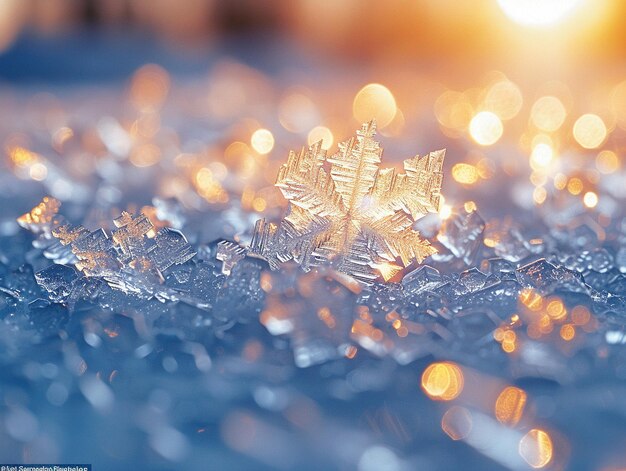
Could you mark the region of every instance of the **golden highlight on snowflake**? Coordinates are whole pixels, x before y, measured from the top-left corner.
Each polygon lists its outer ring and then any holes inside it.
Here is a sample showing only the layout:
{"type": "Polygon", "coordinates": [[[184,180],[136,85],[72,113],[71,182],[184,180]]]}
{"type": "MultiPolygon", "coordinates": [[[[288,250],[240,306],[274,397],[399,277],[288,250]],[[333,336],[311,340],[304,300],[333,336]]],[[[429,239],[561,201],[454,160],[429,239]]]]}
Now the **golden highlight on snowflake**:
{"type": "Polygon", "coordinates": [[[50,231],[53,226],[57,223],[58,218],[57,214],[61,205],[61,204],[57,199],[47,196],[45,196],[40,203],[29,211],[18,218],[17,221],[20,226],[31,231],[36,234],[45,234],[50,231]]]}
{"type": "Polygon", "coordinates": [[[322,265],[329,265],[368,284],[381,277],[388,279],[415,260],[418,264],[437,251],[413,229],[413,224],[427,213],[438,211],[441,196],[442,172],[445,149],[404,160],[404,173],[399,174],[393,169],[380,169],[382,149],[374,139],[376,124],[372,121],[364,124],[354,137],[340,144],[337,153],[327,157],[321,141],[297,153],[291,152],[279,172],[276,185],[290,203],[288,215],[278,224],[269,223],[264,219],[257,221],[250,251],[266,259],[272,268],[289,260],[295,260],[306,270],[322,265]]]}

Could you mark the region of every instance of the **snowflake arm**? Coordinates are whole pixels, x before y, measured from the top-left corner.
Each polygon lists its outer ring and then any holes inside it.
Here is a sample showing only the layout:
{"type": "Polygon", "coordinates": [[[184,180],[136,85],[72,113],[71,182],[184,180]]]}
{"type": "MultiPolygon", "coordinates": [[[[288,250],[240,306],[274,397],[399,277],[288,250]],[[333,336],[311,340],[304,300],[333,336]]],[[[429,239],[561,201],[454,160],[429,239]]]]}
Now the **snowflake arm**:
{"type": "Polygon", "coordinates": [[[382,150],[377,141],[373,140],[376,130],[376,123],[372,121],[363,125],[360,131],[357,131],[357,136],[339,144],[339,151],[327,159],[331,166],[331,176],[337,192],[341,196],[346,212],[351,213],[359,210],[364,197],[369,193],[375,182],[381,160],[382,150]]]}
{"type": "Polygon", "coordinates": [[[322,142],[320,141],[307,149],[303,148],[300,153],[290,152],[286,163],[280,167],[276,185],[291,204],[308,212],[313,216],[326,217],[339,217],[344,211],[339,194],[335,190],[334,183],[323,167],[326,155],[325,151],[321,148],[322,142]]]}
{"type": "Polygon", "coordinates": [[[445,154],[445,150],[440,150],[424,156],[418,156],[404,161],[404,167],[405,173],[397,174],[394,169],[385,169],[380,171],[374,187],[371,193],[370,207],[366,216],[375,218],[382,214],[390,214],[396,211],[404,211],[416,220],[428,213],[438,212],[441,195],[440,193],[442,182],[442,167],[445,154]]]}

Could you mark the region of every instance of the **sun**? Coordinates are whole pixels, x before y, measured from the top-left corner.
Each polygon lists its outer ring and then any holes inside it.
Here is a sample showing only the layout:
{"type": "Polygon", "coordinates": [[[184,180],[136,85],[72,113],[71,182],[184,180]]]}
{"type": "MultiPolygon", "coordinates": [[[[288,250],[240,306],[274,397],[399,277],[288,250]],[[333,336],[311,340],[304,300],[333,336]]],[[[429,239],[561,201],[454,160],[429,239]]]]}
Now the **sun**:
{"type": "Polygon", "coordinates": [[[564,20],[574,12],[581,4],[584,0],[498,0],[498,4],[503,11],[510,19],[523,26],[540,27],[550,26],[564,20]]]}

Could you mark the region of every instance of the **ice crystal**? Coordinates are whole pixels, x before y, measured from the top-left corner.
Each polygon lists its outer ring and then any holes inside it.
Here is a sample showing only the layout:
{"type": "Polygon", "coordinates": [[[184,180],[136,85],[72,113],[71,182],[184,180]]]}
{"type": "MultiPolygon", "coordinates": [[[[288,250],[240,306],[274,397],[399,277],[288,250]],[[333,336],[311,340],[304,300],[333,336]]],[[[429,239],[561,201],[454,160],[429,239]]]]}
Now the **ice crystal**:
{"type": "Polygon", "coordinates": [[[474,206],[467,204],[443,223],[437,238],[454,256],[461,259],[467,264],[471,264],[480,245],[483,239],[483,234],[485,227],[485,223],[474,206]]]}
{"type": "Polygon", "coordinates": [[[47,196],[43,198],[41,202],[28,212],[17,218],[17,221],[20,226],[36,234],[41,234],[49,236],[53,227],[58,224],[59,220],[58,212],[61,204],[57,199],[47,196]]]}
{"type": "Polygon", "coordinates": [[[263,219],[257,222],[250,251],[267,259],[273,268],[292,258],[306,270],[329,263],[336,269],[366,283],[372,282],[381,276],[386,279],[414,261],[420,262],[437,251],[413,229],[414,222],[429,212],[436,212],[439,206],[444,150],[433,152],[425,156],[418,156],[404,161],[404,173],[399,174],[393,169],[380,169],[382,149],[374,138],[376,126],[373,121],[363,125],[353,138],[340,144],[338,152],[328,157],[319,142],[297,153],[291,152],[286,163],[280,169],[276,184],[290,204],[289,213],[279,224],[269,223],[263,219]]]}
{"type": "Polygon", "coordinates": [[[68,225],[60,226],[52,230],[52,234],[65,246],[70,246],[72,252],[77,258],[76,266],[85,276],[104,277],[112,287],[128,292],[150,291],[149,286],[163,282],[163,272],[175,264],[184,264],[196,254],[181,232],[174,229],[164,228],[155,233],[155,228],[148,218],[142,214],[134,216],[127,212],[123,213],[113,221],[117,229],[112,232],[111,237],[102,229],[90,231],[82,226],[73,228],[68,225]]]}
{"type": "Polygon", "coordinates": [[[246,249],[233,241],[222,240],[217,245],[216,259],[222,261],[222,273],[225,275],[230,275],[233,268],[237,263],[245,257],[246,249]]]}

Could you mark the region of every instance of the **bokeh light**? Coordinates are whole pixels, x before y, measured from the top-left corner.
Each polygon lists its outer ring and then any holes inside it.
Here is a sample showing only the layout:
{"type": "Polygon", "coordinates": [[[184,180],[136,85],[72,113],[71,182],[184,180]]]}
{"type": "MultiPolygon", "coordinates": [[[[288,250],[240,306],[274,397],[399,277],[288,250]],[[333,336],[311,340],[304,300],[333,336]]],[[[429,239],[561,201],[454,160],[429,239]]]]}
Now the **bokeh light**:
{"type": "Polygon", "coordinates": [[[470,134],[476,143],[485,146],[489,146],[495,144],[501,137],[503,133],[503,126],[501,120],[495,113],[487,111],[482,111],[475,115],[470,122],[469,129],[470,134]]]}
{"type": "Polygon", "coordinates": [[[330,129],[324,126],[315,126],[309,133],[307,139],[308,145],[312,145],[316,143],[321,140],[322,142],[322,148],[327,149],[333,146],[334,141],[334,137],[330,129]]]}
{"type": "Polygon", "coordinates": [[[603,143],[607,136],[607,129],[603,120],[598,116],[594,114],[585,114],[578,118],[573,127],[573,132],[575,140],[583,147],[587,149],[593,149],[598,147],[603,143]]]}
{"type": "Polygon", "coordinates": [[[524,411],[527,399],[526,393],[522,389],[512,386],[504,388],[497,398],[495,405],[495,415],[498,421],[509,426],[515,426],[520,420],[524,411]]]}
{"type": "Polygon", "coordinates": [[[251,135],[251,145],[254,150],[260,154],[267,154],[273,149],[274,145],[274,136],[269,130],[265,129],[258,129],[251,135]]]}
{"type": "Polygon", "coordinates": [[[546,466],[551,462],[553,454],[553,444],[549,435],[546,431],[539,429],[531,429],[528,433],[523,436],[519,443],[519,452],[522,457],[528,464],[534,468],[542,468],[546,466]]]}
{"type": "Polygon", "coordinates": [[[599,200],[597,195],[595,192],[589,191],[584,194],[583,199],[584,205],[588,208],[593,208],[597,206],[599,200]]]}
{"type": "Polygon", "coordinates": [[[473,423],[471,414],[469,410],[463,407],[457,406],[453,406],[449,409],[448,409],[442,418],[441,425],[443,431],[453,440],[461,440],[467,437],[471,432],[473,423]]]}
{"type": "Polygon", "coordinates": [[[531,121],[540,130],[548,132],[553,132],[559,129],[564,122],[567,114],[565,107],[561,101],[557,97],[551,96],[543,96],[534,103],[531,110],[531,121]]]}
{"type": "Polygon", "coordinates": [[[379,128],[383,128],[391,123],[396,115],[397,109],[396,101],[390,90],[386,86],[379,84],[373,83],[365,86],[356,94],[353,103],[353,114],[355,119],[360,123],[366,122],[375,119],[379,128]]]}
{"type": "Polygon", "coordinates": [[[550,145],[543,143],[538,143],[533,149],[531,156],[531,164],[534,164],[532,168],[543,167],[547,167],[552,162],[553,158],[553,150],[550,145]]]}
{"type": "Polygon", "coordinates": [[[519,112],[523,104],[523,98],[522,93],[518,86],[509,80],[503,80],[496,83],[490,87],[485,98],[484,103],[485,108],[498,116],[502,120],[509,120],[515,117],[519,112]]]}
{"type": "Polygon", "coordinates": [[[461,369],[455,364],[451,362],[440,362],[429,365],[424,372],[422,376],[421,385],[423,390],[431,399],[445,401],[449,401],[454,399],[460,394],[463,389],[464,383],[464,378],[461,369]]]}
{"type": "Polygon", "coordinates": [[[604,174],[610,174],[616,172],[620,167],[620,162],[619,158],[615,152],[608,150],[604,150],[599,152],[596,158],[596,167],[598,171],[604,174]]]}
{"type": "Polygon", "coordinates": [[[452,175],[455,180],[460,183],[469,185],[473,184],[477,182],[479,178],[479,174],[477,169],[475,166],[465,163],[458,163],[453,166],[452,171],[452,175]]]}

